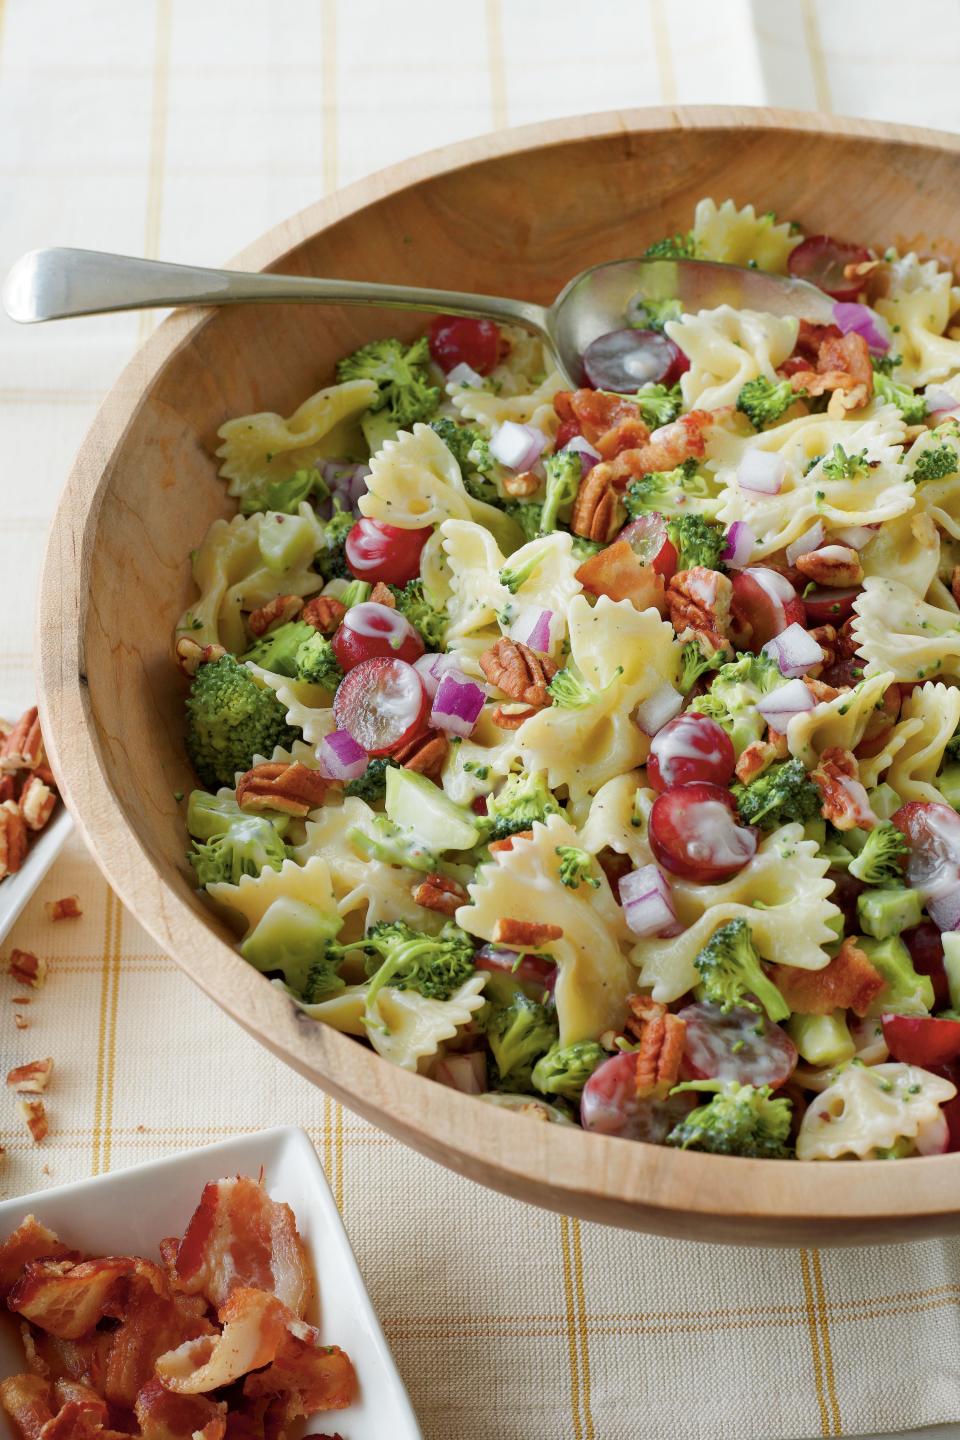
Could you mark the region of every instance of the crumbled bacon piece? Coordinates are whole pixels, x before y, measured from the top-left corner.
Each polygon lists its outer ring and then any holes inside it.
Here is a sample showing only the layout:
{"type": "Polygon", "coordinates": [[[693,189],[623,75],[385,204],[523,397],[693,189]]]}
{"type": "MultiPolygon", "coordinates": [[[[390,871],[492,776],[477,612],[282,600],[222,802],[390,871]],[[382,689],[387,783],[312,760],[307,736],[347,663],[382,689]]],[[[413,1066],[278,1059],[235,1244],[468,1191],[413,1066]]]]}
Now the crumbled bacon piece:
{"type": "Polygon", "coordinates": [[[47,1425],[54,1417],[54,1400],[52,1386],[49,1381],[38,1375],[19,1374],[0,1381],[0,1405],[6,1412],[24,1440],[38,1440],[47,1425]]]}
{"type": "Polygon", "coordinates": [[[425,880],[413,888],[413,900],[424,908],[452,916],[460,906],[469,903],[469,896],[464,886],[452,878],[434,872],[426,875],[425,880]]]}
{"type": "Polygon", "coordinates": [[[561,939],[564,933],[562,927],[554,924],[528,921],[508,917],[498,919],[493,926],[492,943],[514,949],[529,951],[535,951],[554,941],[561,939]]]}
{"type": "Polygon", "coordinates": [[[140,1390],[135,1400],[134,1411],[143,1440],[189,1440],[198,1433],[206,1440],[205,1427],[213,1424],[215,1436],[223,1436],[227,1405],[223,1402],[214,1402],[203,1396],[178,1395],[168,1390],[158,1378],[152,1378],[140,1390]]]}
{"type": "Polygon", "coordinates": [[[636,436],[638,423],[645,433],[633,443],[643,443],[650,432],[642,422],[637,404],[627,398],[589,389],[580,389],[572,392],[560,391],[554,398],[554,408],[561,421],[575,423],[580,433],[606,456],[616,453],[617,438],[623,426],[629,427],[628,433],[636,436]]]}
{"type": "Polygon", "coordinates": [[[54,1062],[50,1056],[45,1059],[30,1062],[12,1069],[8,1072],[6,1079],[7,1086],[22,1093],[40,1094],[45,1091],[51,1075],[54,1062]]]}
{"type": "Polygon", "coordinates": [[[839,747],[828,747],[820,757],[818,765],[808,776],[821,792],[821,815],[840,830],[859,828],[872,829],[878,822],[870,806],[866,791],[859,779],[857,761],[853,755],[839,747]]]}
{"type": "Polygon", "coordinates": [[[11,953],[8,964],[8,972],[17,982],[36,989],[44,985],[46,978],[48,965],[46,960],[30,952],[15,948],[11,953]]]}
{"type": "Polygon", "coordinates": [[[646,1098],[664,1098],[677,1082],[684,1049],[685,1021],[668,1011],[665,1006],[645,996],[633,995],[627,998],[630,1014],[625,1024],[625,1031],[640,1042],[636,1055],[636,1091],[638,1096],[646,1098]]]}
{"type": "Polygon", "coordinates": [[[729,649],[730,612],[733,590],[731,580],[720,572],[699,566],[676,573],[667,584],[666,601],[670,619],[680,642],[695,639],[708,654],[729,649]]]}
{"type": "Polygon", "coordinates": [[[309,601],[304,607],[300,619],[323,634],[331,634],[337,629],[345,614],[347,607],[338,599],[331,595],[320,595],[309,601]]]}
{"type": "Polygon", "coordinates": [[[488,847],[491,854],[497,853],[501,851],[509,851],[513,849],[514,842],[518,840],[533,839],[533,830],[524,830],[491,842],[488,847]]]}
{"type": "Polygon", "coordinates": [[[643,563],[626,540],[617,540],[583,562],[576,572],[575,577],[587,592],[598,596],[605,595],[615,601],[627,599],[640,611],[654,606],[663,614],[666,608],[664,578],[651,566],[643,563]]]}
{"type": "Polygon", "coordinates": [[[858,1016],[865,1016],[872,1002],[884,987],[885,981],[858,944],[859,937],[847,937],[838,952],[822,970],[812,971],[793,966],[776,964],[770,967],[770,977],[781,991],[792,1011],[802,1014],[827,1015],[838,1009],[850,1009],[858,1016]]]}
{"type": "Polygon", "coordinates": [[[243,1393],[248,1397],[271,1396],[281,1397],[280,1415],[284,1424],[317,1412],[347,1408],[356,1396],[357,1382],[355,1371],[349,1356],[337,1346],[323,1346],[317,1331],[311,1327],[303,1327],[304,1334],[287,1333],[275,1358],[266,1370],[246,1376],[243,1393]]]}
{"type": "Polygon", "coordinates": [[[10,1291],[21,1276],[28,1263],[44,1259],[58,1259],[70,1254],[68,1247],[61,1242],[55,1233],[28,1214],[19,1225],[0,1245],[0,1301],[5,1301],[10,1291]]]}
{"type": "Polygon", "coordinates": [[[14,1018],[15,1027],[20,1030],[24,1030],[29,1027],[29,1022],[26,1017],[19,1013],[15,1013],[14,1018]]]}
{"type": "Polygon", "coordinates": [[[52,902],[46,902],[45,909],[49,919],[53,921],[58,921],[81,918],[83,914],[78,895],[64,896],[52,902]]]}
{"type": "Polygon", "coordinates": [[[873,394],[873,371],[867,341],[858,333],[852,331],[842,336],[827,334],[819,341],[814,368],[792,369],[789,376],[794,391],[804,391],[811,396],[817,396],[833,391],[838,398],[835,404],[832,399],[829,413],[833,416],[866,404],[873,394]]]}
{"type": "Polygon", "coordinates": [[[705,452],[705,433],[715,422],[715,416],[709,411],[694,410],[659,428],[650,435],[648,442],[638,448],[624,450],[604,466],[618,489],[624,489],[631,480],[652,471],[670,471],[689,459],[701,459],[705,452]]]}
{"type": "Polygon", "coordinates": [[[274,1295],[258,1288],[234,1287],[227,1300],[219,1307],[218,1317],[223,1327],[222,1332],[191,1339],[156,1359],[157,1374],[167,1389],[182,1395],[205,1394],[232,1383],[251,1371],[270,1364],[276,1355],[285,1335],[287,1318],[298,1323],[287,1307],[274,1295]]]}
{"type": "Polygon", "coordinates": [[[759,740],[750,743],[739,756],[735,768],[736,777],[742,784],[748,784],[766,771],[778,757],[777,746],[767,740],[759,740]]]}
{"type": "Polygon", "coordinates": [[[18,1099],[17,1108],[29,1131],[34,1142],[39,1144],[45,1139],[49,1128],[45,1107],[42,1099],[23,1096],[18,1099]]]}

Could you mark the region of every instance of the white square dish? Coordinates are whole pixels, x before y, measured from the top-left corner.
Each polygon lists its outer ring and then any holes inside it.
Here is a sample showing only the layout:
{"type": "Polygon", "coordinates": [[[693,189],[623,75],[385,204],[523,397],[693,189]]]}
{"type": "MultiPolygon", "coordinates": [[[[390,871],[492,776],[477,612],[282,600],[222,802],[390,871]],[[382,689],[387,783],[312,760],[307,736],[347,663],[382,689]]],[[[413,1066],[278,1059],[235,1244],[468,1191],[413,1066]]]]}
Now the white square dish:
{"type": "Polygon", "coordinates": [[[72,818],[61,800],[54,816],[30,847],[20,870],[0,880],[0,943],[4,940],[62,848],[73,827],[72,818]]]}
{"type": "MultiPolygon", "coordinates": [[[[183,1233],[206,1182],[230,1175],[258,1176],[262,1166],[268,1194],[291,1205],[314,1266],[317,1293],[306,1317],[319,1327],[324,1343],[340,1345],[353,1359],[359,1382],[359,1397],[349,1409],[329,1412],[304,1423],[303,1430],[338,1432],[347,1440],[422,1440],[421,1431],[367,1294],[343,1225],[315,1152],[306,1134],[294,1126],[257,1133],[0,1203],[0,1235],[6,1236],[29,1212],[58,1233],[63,1240],[93,1254],[132,1254],[157,1259],[159,1239],[183,1233]]],[[[22,1346],[15,1326],[1,1325],[0,1330],[0,1378],[25,1370],[22,1346]]],[[[3,1415],[0,1434],[12,1434],[3,1415]]]]}

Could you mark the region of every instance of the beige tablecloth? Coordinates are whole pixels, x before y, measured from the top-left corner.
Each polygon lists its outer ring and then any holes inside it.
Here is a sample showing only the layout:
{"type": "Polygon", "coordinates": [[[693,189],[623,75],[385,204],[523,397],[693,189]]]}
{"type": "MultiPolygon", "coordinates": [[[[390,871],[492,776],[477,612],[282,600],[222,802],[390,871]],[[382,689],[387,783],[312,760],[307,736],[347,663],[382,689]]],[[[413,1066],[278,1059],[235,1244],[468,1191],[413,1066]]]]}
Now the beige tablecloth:
{"type": "MultiPolygon", "coordinates": [[[[960,1419],[960,1244],[934,1243],[846,1253],[736,1251],[629,1236],[536,1211],[493,1195],[420,1158],[331,1102],[255,1045],[190,984],[126,913],[74,840],[11,938],[51,960],[49,983],[28,1008],[9,1003],[20,988],[0,977],[0,1052],[8,1064],[54,1055],[49,1140],[33,1147],[8,1098],[0,1102],[0,1141],[9,1151],[0,1195],[44,1187],[277,1122],[302,1123],[318,1147],[372,1294],[429,1440],[735,1440],[854,1434],[960,1419]],[[55,926],[44,917],[43,900],[74,892],[82,898],[83,920],[55,926]],[[14,1008],[29,1019],[29,1029],[14,1030],[14,1008]]],[[[61,242],[217,264],[267,227],[322,193],[403,156],[490,128],[569,113],[658,102],[769,102],[960,128],[960,10],[955,0],[762,0],[468,0],[270,0],[0,0],[0,270],[29,248],[61,242]]],[[[155,319],[134,315],[24,331],[0,321],[0,709],[31,699],[31,616],[45,528],[71,457],[105,390],[155,319]]]]}

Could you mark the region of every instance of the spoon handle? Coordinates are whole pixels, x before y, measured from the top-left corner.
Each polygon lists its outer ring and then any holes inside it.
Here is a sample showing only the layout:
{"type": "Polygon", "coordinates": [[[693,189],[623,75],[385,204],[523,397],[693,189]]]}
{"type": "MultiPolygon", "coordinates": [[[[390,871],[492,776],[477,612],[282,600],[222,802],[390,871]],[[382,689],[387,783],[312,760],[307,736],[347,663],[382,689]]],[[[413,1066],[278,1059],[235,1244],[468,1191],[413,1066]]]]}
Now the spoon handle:
{"type": "Polygon", "coordinates": [[[15,263],[5,281],[2,298],[7,315],[22,324],[108,312],[196,305],[293,302],[367,306],[474,316],[514,323],[546,336],[546,311],[539,306],[505,298],[355,280],[305,277],[194,267],[76,248],[56,247],[29,252],[15,263]]]}

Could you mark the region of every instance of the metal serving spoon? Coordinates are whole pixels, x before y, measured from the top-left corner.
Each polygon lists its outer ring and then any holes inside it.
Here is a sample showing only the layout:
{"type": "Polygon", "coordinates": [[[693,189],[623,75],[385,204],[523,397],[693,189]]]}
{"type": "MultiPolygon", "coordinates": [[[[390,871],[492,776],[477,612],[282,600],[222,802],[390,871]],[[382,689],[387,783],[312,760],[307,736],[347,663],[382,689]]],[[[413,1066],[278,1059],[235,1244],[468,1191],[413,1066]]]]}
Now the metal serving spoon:
{"type": "MultiPolygon", "coordinates": [[[[699,260],[638,259],[607,262],[585,270],[569,282],[549,308],[514,299],[356,280],[313,278],[187,266],[81,249],[57,247],[30,252],[14,263],[1,292],[6,313],[15,321],[28,323],[125,310],[246,303],[313,303],[378,307],[480,317],[518,325],[539,334],[552,349],[569,385],[581,384],[583,352],[600,337],[643,324],[642,302],[676,299],[686,313],[724,305],[828,323],[833,319],[831,298],[811,284],[740,267],[699,260]]],[[[634,388],[656,375],[644,374],[642,357],[631,370],[628,355],[626,372],[635,383],[613,388],[634,388]]]]}

